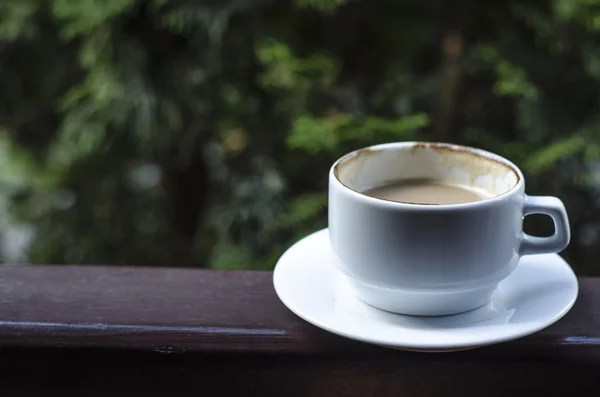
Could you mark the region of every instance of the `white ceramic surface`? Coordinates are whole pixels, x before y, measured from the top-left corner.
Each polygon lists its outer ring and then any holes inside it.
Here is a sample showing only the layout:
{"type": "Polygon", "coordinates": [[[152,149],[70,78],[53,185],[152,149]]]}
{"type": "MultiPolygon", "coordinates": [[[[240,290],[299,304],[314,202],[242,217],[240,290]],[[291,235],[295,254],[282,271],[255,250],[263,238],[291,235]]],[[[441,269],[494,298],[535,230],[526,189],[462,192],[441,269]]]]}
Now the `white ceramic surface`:
{"type": "Polygon", "coordinates": [[[336,269],[331,260],[331,248],[327,229],[323,229],[301,240],[288,249],[277,263],[274,273],[274,287],[281,301],[296,315],[318,327],[338,335],[360,341],[403,350],[438,352],[469,349],[516,339],[536,332],[554,323],[564,316],[574,304],[578,291],[577,279],[568,264],[558,254],[542,254],[523,257],[515,271],[500,283],[489,303],[472,311],[454,315],[435,317],[406,316],[377,309],[357,299],[345,276],[336,269]]]}
{"type": "Polygon", "coordinates": [[[343,157],[332,166],[329,176],[329,229],[336,267],[351,279],[354,292],[363,300],[376,307],[398,313],[418,315],[436,315],[453,314],[470,310],[487,303],[499,283],[512,272],[523,255],[560,252],[570,241],[569,223],[563,203],[556,197],[534,197],[526,195],[523,174],[513,163],[499,156],[482,150],[440,143],[401,142],[375,146],[353,152],[343,157]],[[394,180],[410,178],[435,179],[485,190],[489,198],[471,203],[444,205],[428,205],[396,202],[370,197],[359,192],[394,180]],[[543,238],[526,235],[522,229],[523,217],[534,212],[551,216],[555,225],[555,235],[543,238]]]}

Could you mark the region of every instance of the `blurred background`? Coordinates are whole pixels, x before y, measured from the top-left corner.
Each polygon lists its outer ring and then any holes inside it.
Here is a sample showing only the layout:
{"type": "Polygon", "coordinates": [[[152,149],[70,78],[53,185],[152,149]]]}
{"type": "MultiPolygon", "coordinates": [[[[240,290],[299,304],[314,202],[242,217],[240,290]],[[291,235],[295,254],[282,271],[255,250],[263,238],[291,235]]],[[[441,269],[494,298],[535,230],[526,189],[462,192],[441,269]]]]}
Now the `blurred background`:
{"type": "MultiPolygon", "coordinates": [[[[379,0],[0,0],[0,261],[7,263],[184,266],[232,269],[270,269],[290,243],[327,225],[327,169],[343,153],[371,144],[407,140],[441,141],[480,147],[508,157],[526,172],[528,194],[560,196],[568,208],[573,238],[564,254],[579,275],[600,275],[600,45],[600,0],[503,1],[379,0]]],[[[552,234],[552,222],[540,215],[526,219],[526,230],[541,235],[552,234]]]]}

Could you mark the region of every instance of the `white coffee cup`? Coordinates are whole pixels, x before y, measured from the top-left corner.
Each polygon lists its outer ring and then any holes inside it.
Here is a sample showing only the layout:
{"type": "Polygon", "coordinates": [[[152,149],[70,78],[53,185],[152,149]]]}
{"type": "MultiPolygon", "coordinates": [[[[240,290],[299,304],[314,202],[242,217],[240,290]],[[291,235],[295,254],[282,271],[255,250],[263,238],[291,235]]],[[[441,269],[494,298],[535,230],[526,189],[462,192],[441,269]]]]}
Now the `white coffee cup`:
{"type": "Polygon", "coordinates": [[[471,310],[488,303],[499,283],[515,269],[521,256],[526,255],[561,252],[570,242],[570,229],[565,207],[559,198],[542,196],[526,196],[523,173],[509,160],[484,150],[442,143],[402,142],[374,146],[351,152],[335,162],[329,173],[329,232],[336,267],[346,275],[359,299],[377,308],[397,313],[416,315],[449,315],[471,310]],[[469,203],[445,205],[430,205],[395,202],[368,196],[362,193],[367,189],[394,181],[413,178],[432,179],[484,189],[492,197],[469,203]],[[522,232],[523,217],[530,214],[546,214],[554,220],[555,232],[551,237],[535,237],[522,232]]]}

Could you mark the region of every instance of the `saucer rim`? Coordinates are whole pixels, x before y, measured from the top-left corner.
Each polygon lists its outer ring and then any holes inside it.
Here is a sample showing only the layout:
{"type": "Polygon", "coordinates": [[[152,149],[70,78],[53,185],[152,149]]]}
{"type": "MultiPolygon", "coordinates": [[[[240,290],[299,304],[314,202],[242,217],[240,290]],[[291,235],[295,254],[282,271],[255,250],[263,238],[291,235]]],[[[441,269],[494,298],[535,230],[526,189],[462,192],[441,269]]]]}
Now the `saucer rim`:
{"type": "MultiPolygon", "coordinates": [[[[549,319],[533,327],[499,337],[482,338],[471,343],[439,343],[434,342],[418,343],[412,343],[392,342],[372,336],[365,336],[350,333],[326,324],[307,315],[296,309],[295,305],[289,302],[281,291],[281,287],[277,281],[281,269],[280,265],[295,247],[303,243],[310,238],[326,237],[328,233],[328,228],[324,228],[307,235],[290,246],[286,250],[276,263],[273,273],[273,283],[276,294],[281,301],[290,311],[303,320],[326,331],[348,339],[394,349],[421,352],[448,352],[473,349],[490,345],[502,343],[522,338],[536,333],[546,328],[563,318],[573,307],[579,297],[579,285],[577,277],[568,262],[557,253],[532,255],[529,256],[557,256],[562,265],[568,269],[568,276],[573,283],[575,290],[574,295],[568,303],[562,307],[560,311],[549,319]]],[[[432,317],[444,317],[459,316],[465,313],[460,313],[455,315],[441,316],[429,316],[432,317]]],[[[389,313],[396,316],[408,316],[403,314],[389,313]]],[[[339,270],[329,263],[336,272],[339,270]]],[[[376,308],[370,306],[374,310],[381,310],[376,308]]]]}

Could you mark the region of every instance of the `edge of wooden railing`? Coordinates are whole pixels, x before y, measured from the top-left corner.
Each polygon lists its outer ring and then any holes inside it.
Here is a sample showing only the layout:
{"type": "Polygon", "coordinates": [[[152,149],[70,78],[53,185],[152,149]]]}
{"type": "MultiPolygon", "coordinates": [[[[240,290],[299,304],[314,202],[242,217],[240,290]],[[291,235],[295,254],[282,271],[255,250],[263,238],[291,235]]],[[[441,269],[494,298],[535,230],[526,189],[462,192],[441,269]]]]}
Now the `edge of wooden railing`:
{"type": "MultiPolygon", "coordinates": [[[[396,360],[400,356],[426,359],[432,355],[397,352],[338,337],[321,330],[296,317],[279,301],[273,289],[271,272],[255,271],[224,271],[172,268],[0,265],[0,348],[24,347],[45,348],[67,347],[124,349],[171,353],[198,352],[273,354],[325,354],[375,356],[379,358],[392,357],[396,360]]],[[[596,361],[600,358],[600,279],[580,278],[580,293],[574,308],[557,323],[533,335],[514,341],[459,353],[435,355],[438,361],[440,357],[525,360],[534,357],[596,361]]]]}

